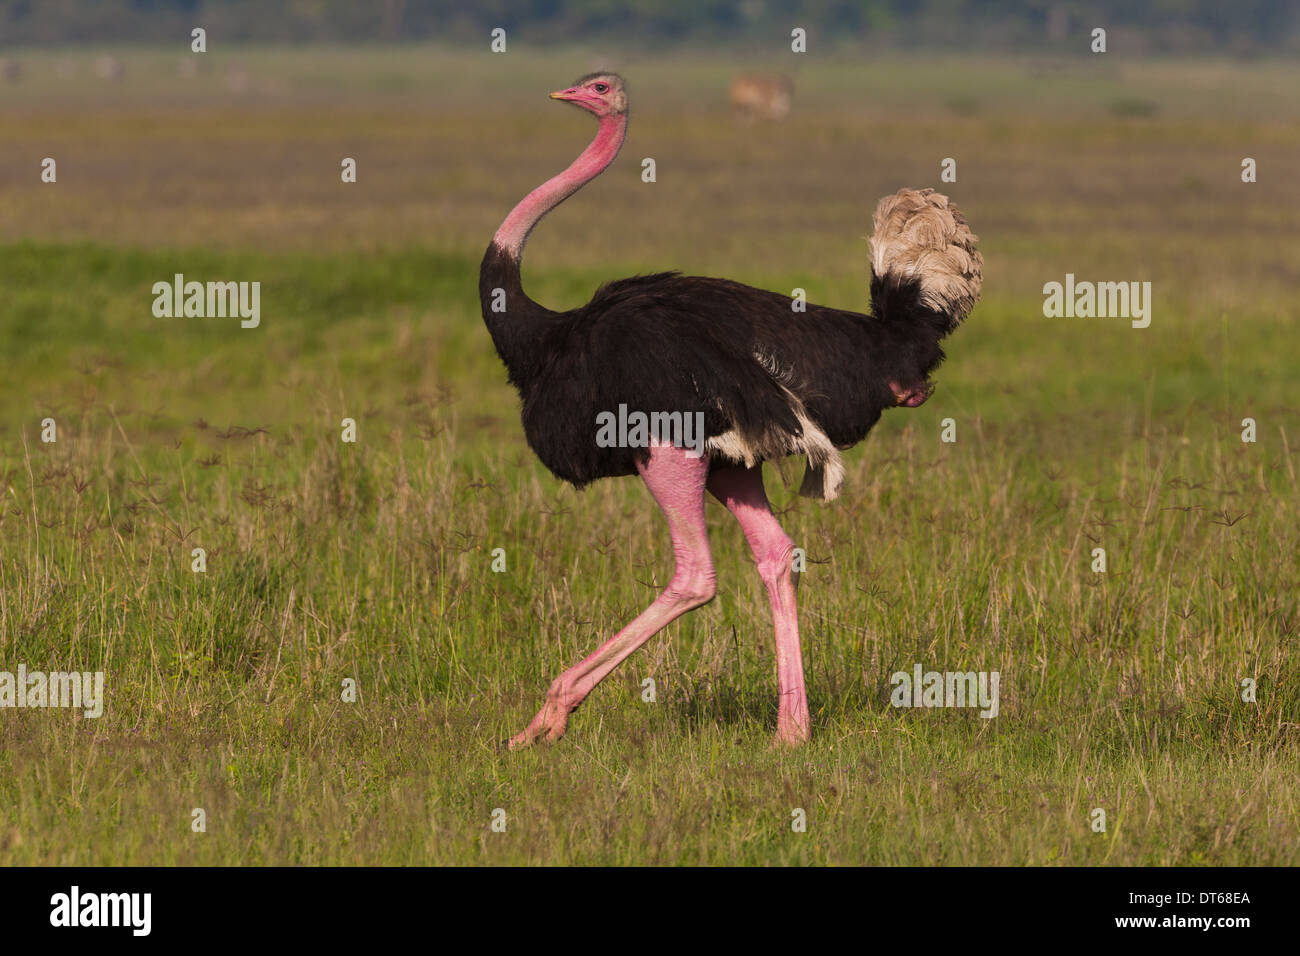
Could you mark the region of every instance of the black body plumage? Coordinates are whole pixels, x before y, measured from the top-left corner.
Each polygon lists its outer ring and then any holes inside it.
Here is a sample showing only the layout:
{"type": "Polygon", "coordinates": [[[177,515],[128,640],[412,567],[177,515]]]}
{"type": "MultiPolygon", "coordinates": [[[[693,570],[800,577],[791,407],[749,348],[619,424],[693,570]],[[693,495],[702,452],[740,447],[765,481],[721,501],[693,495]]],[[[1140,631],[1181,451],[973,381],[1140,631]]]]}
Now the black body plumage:
{"type": "Polygon", "coordinates": [[[898,399],[891,383],[920,386],[944,357],[939,341],[953,329],[954,318],[921,305],[920,281],[894,276],[873,278],[871,315],[807,304],[805,312],[793,311],[791,297],[728,280],[663,273],[623,279],[601,286],[586,306],[559,313],[536,304],[523,292],[518,262],[494,244],[488,247],[479,273],[483,320],[522,400],[522,421],[529,446],[556,476],[580,487],[600,478],[633,474],[646,449],[598,446],[597,415],[626,406],[628,411],[702,413],[708,439],[732,432],[749,447],[775,450],[766,458],[796,450],[809,420],[838,448],[856,445],[898,399]],[[493,311],[497,288],[503,290],[505,311],[493,311]]]}

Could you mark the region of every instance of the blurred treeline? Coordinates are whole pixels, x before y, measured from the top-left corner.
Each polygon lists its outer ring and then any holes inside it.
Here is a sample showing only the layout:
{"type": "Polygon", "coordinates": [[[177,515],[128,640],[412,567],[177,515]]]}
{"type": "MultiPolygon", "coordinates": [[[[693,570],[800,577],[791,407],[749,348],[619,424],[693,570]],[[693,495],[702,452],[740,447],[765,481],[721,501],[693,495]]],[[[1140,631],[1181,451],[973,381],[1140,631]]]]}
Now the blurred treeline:
{"type": "Polygon", "coordinates": [[[804,27],[812,44],[900,48],[1029,49],[1086,51],[1086,40],[1094,26],[1106,27],[1111,48],[1155,52],[1219,52],[1242,56],[1300,51],[1300,0],[1030,0],[648,0],[363,0],[4,0],[0,0],[0,46],[174,42],[199,25],[224,42],[325,43],[436,41],[466,42],[484,38],[496,26],[529,43],[561,43],[609,38],[623,45],[666,45],[680,42],[766,44],[788,36],[792,26],[804,27]]]}

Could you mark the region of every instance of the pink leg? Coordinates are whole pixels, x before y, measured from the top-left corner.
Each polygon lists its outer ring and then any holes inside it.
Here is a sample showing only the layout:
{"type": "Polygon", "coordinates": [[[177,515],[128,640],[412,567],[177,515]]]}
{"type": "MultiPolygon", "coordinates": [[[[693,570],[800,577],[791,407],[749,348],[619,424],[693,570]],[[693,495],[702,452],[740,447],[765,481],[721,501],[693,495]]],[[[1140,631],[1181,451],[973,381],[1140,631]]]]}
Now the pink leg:
{"type": "Polygon", "coordinates": [[[647,609],[587,658],[560,675],[549,687],[545,704],[525,729],[508,741],[511,750],[534,743],[542,737],[551,742],[560,738],[566,730],[568,717],[600,681],[633,652],[677,617],[712,600],[715,592],[715,575],[710,557],[704,513],[704,491],[709,468],[708,457],[692,458],[682,449],[669,445],[651,447],[649,461],[639,469],[641,476],[667,518],[675,557],[675,574],[665,589],[647,609]]]}
{"type": "Polygon", "coordinates": [[[785,533],[771,511],[763,483],[761,465],[749,468],[734,466],[716,467],[708,477],[707,489],[734,514],[740,524],[757,562],[759,572],[767,589],[774,619],[779,697],[776,739],[778,743],[794,745],[810,739],[810,724],[802,662],[792,561],[793,542],[785,533]]]}

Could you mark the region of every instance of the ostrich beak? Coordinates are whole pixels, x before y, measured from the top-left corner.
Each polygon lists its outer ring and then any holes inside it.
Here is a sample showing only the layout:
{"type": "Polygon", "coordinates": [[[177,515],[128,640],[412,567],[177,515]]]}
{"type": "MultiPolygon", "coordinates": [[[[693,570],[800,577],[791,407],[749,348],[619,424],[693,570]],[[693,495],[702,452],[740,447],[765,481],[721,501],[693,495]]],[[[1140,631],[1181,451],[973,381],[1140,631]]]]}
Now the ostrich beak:
{"type": "Polygon", "coordinates": [[[574,87],[561,91],[549,93],[550,98],[570,103],[590,112],[598,113],[602,105],[600,100],[588,91],[578,87],[574,87]]]}
{"type": "Polygon", "coordinates": [[[919,384],[905,387],[895,382],[890,382],[890,386],[896,398],[896,406],[907,407],[917,407],[924,403],[931,395],[936,387],[931,383],[926,381],[919,384]]]}

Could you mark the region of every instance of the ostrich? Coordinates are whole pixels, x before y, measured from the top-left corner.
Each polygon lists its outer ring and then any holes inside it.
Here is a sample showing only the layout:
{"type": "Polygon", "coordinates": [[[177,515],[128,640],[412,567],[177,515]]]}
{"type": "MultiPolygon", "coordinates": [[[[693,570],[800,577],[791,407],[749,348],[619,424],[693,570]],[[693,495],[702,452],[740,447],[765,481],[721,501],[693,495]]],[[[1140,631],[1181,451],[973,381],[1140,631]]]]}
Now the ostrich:
{"type": "Polygon", "coordinates": [[[940,343],[966,317],[978,297],[983,265],[974,237],[957,208],[935,191],[904,189],[878,203],[872,240],[871,312],[864,314],[814,305],[796,313],[789,297],[723,279],[684,276],[673,272],[627,278],[601,286],[587,305],[561,313],[532,301],[521,287],[521,259],[526,239],[541,218],[609,166],[624,143],[628,120],[626,84],[618,74],[598,71],[549,96],[592,112],[599,122],[595,139],[569,167],[528,194],[508,215],[487,248],[480,270],[481,314],[520,399],[527,443],[552,473],[579,488],[604,477],[639,475],[666,517],[676,564],[672,579],[649,607],[590,655],[555,678],[535,718],[507,743],[511,750],[564,735],[570,714],[613,669],[670,622],[713,599],[715,583],[704,514],[705,491],[715,496],[739,521],[768,594],[774,621],[779,696],[776,743],[799,744],[810,736],[792,564],[793,543],[770,510],[762,478],[762,463],[795,453],[808,458],[800,494],[824,500],[836,498],[845,472],[838,452],[861,441],[887,408],[920,406],[933,391],[928,376],[944,358],[940,343]],[[704,423],[702,449],[654,435],[632,447],[602,447],[595,423],[621,406],[644,414],[679,412],[704,423]]]}

